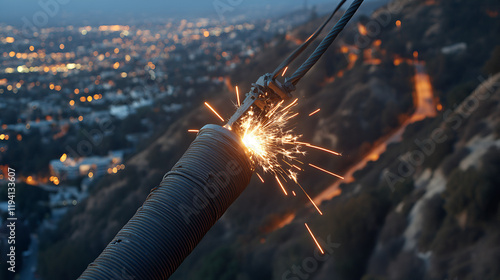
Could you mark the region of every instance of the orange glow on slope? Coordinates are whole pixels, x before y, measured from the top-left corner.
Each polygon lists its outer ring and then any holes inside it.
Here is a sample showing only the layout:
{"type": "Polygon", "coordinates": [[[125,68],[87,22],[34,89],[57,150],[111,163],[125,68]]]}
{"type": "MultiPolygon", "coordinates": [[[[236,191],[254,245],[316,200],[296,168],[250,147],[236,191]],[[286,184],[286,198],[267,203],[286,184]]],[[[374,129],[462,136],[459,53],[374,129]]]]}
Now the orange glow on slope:
{"type": "Polygon", "coordinates": [[[331,77],[326,77],[322,85],[324,86],[325,85],[331,83],[335,81],[335,76],[329,76],[331,77]]]}
{"type": "Polygon", "coordinates": [[[284,227],[292,222],[296,216],[294,212],[290,212],[292,213],[287,213],[283,215],[271,214],[270,217],[270,221],[268,221],[262,226],[260,228],[261,231],[266,234],[275,231],[284,227]]]}
{"type": "Polygon", "coordinates": [[[366,36],[368,32],[367,31],[366,27],[360,23],[358,23],[357,28],[358,26],[358,31],[361,35],[366,36]]]}
{"type": "Polygon", "coordinates": [[[358,58],[358,55],[354,53],[349,53],[348,58],[349,63],[347,67],[347,70],[349,70],[353,68],[358,58]]]}
{"type": "Polygon", "coordinates": [[[495,18],[498,17],[499,13],[498,11],[486,10],[486,14],[491,18],[495,18]]]}
{"type": "Polygon", "coordinates": [[[231,81],[229,77],[220,77],[221,81],[223,80],[226,87],[230,92],[234,91],[234,87],[232,86],[231,81]]]}
{"type": "Polygon", "coordinates": [[[423,119],[427,117],[432,117],[436,116],[436,108],[432,86],[429,75],[423,71],[424,66],[423,63],[418,63],[416,66],[417,72],[414,77],[416,94],[415,103],[416,108],[415,112],[410,119],[410,121],[415,122],[423,119]]]}
{"type": "Polygon", "coordinates": [[[364,63],[366,64],[377,65],[381,64],[381,60],[377,58],[373,58],[372,53],[373,53],[372,49],[367,49],[363,51],[364,63]]]}
{"type": "Polygon", "coordinates": [[[299,45],[303,43],[303,41],[289,34],[288,33],[285,37],[286,40],[289,41],[293,42],[297,45],[299,45]]]}
{"type": "Polygon", "coordinates": [[[289,214],[277,225],[278,230],[280,228],[282,228],[292,222],[295,217],[295,214],[293,213],[289,214]]]}

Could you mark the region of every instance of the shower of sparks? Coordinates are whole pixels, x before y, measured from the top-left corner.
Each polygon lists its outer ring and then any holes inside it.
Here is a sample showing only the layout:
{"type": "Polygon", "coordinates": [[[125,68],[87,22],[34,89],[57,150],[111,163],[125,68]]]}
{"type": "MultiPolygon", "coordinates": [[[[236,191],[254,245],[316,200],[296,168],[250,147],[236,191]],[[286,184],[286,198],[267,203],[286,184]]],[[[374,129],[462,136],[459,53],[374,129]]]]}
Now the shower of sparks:
{"type": "Polygon", "coordinates": [[[272,117],[277,110],[283,103],[285,101],[280,101],[279,103],[266,114],[266,118],[268,118],[272,117]]]}
{"type": "Polygon", "coordinates": [[[288,69],[288,66],[284,68],[286,69],[283,70],[282,76],[284,76],[286,73],[288,69]]]}
{"type": "Polygon", "coordinates": [[[282,159],[290,162],[305,153],[300,150],[300,145],[294,143],[300,136],[293,133],[293,131],[287,128],[288,124],[287,121],[292,113],[288,111],[279,110],[276,104],[269,113],[264,116],[259,116],[251,108],[243,117],[239,125],[242,141],[250,152],[252,161],[257,165],[263,169],[264,173],[270,172],[276,174],[288,175],[283,169],[279,161],[282,159]]]}
{"type": "MultiPolygon", "coordinates": [[[[311,148],[337,156],[341,156],[340,153],[304,142],[299,141],[302,135],[296,134],[290,126],[290,120],[298,116],[298,113],[293,112],[292,108],[297,105],[298,99],[295,99],[289,104],[285,106],[283,101],[277,102],[273,104],[268,104],[267,110],[262,112],[258,109],[251,107],[241,118],[237,124],[237,129],[233,128],[240,136],[244,145],[247,149],[251,161],[255,164],[256,168],[260,169],[264,172],[256,173],[261,182],[264,183],[264,179],[260,174],[271,173],[285,195],[288,196],[287,185],[293,182],[301,189],[307,198],[321,216],[323,214],[318,206],[298,181],[298,172],[303,171],[306,164],[298,159],[306,154],[302,148],[311,148]]],[[[310,163],[308,165],[335,177],[345,179],[341,176],[333,173],[310,163]]],[[[309,232],[322,254],[325,253],[314,236],[307,224],[305,224],[309,232]]],[[[291,189],[291,193],[295,198],[298,194],[291,189]]],[[[310,116],[320,111],[320,109],[318,109],[310,114],[310,116]]]]}
{"type": "Polygon", "coordinates": [[[312,116],[317,113],[322,109],[319,108],[317,109],[316,110],[312,112],[308,115],[309,117],[312,116]]]}
{"type": "Polygon", "coordinates": [[[189,129],[188,132],[191,133],[197,133],[200,131],[196,129],[189,129]]]}
{"type": "Polygon", "coordinates": [[[345,178],[341,176],[337,174],[336,174],[324,169],[317,166],[309,163],[309,167],[310,166],[326,173],[335,177],[339,178],[343,180],[345,178]]]}
{"type": "Polygon", "coordinates": [[[262,183],[265,183],[264,179],[262,177],[259,173],[256,173],[258,177],[262,183]]]}
{"type": "MultiPolygon", "coordinates": [[[[244,115],[239,124],[239,129],[242,141],[249,151],[250,157],[253,162],[266,173],[272,173],[285,195],[288,195],[285,184],[288,178],[297,184],[320,215],[324,215],[306,191],[299,183],[297,177],[299,171],[304,171],[302,167],[295,164],[303,165],[305,164],[297,159],[306,154],[300,148],[307,147],[312,148],[338,156],[340,153],[308,143],[298,141],[301,136],[296,134],[289,127],[289,120],[299,115],[291,110],[297,103],[298,99],[296,99],[288,105],[284,106],[282,101],[270,106],[268,112],[263,116],[257,113],[251,109],[244,115]]],[[[309,165],[329,174],[343,179],[343,177],[311,164],[309,165]]],[[[264,182],[263,178],[257,173],[260,180],[264,182]]],[[[292,193],[296,196],[295,192],[292,193]]]]}
{"type": "Polygon", "coordinates": [[[220,120],[224,122],[225,121],[224,118],[223,118],[209,105],[206,101],[204,104],[217,116],[220,120]]]}
{"type": "Polygon", "coordinates": [[[324,251],[317,240],[307,224],[308,223],[305,223],[305,227],[306,227],[308,231],[318,248],[323,255],[324,253],[324,251]]]}
{"type": "Polygon", "coordinates": [[[236,90],[237,104],[239,108],[241,105],[240,101],[239,90],[238,86],[236,86],[236,90]]]}

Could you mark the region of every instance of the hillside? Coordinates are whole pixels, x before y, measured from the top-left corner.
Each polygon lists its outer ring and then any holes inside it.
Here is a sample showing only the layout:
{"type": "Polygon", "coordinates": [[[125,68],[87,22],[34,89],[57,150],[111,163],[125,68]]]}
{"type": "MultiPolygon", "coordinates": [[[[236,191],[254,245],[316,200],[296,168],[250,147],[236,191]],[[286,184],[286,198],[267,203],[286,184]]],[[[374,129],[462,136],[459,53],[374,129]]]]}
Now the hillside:
{"type": "MultiPolygon", "coordinates": [[[[177,271],[171,279],[294,279],[291,270],[313,254],[314,246],[303,227],[307,221],[319,237],[335,245],[327,260],[319,262],[306,276],[317,279],[491,279],[500,274],[494,260],[500,257],[498,172],[500,157],[500,134],[498,75],[474,91],[486,78],[478,78],[498,71],[500,46],[499,35],[498,5],[496,1],[395,1],[401,9],[381,8],[370,17],[361,17],[359,25],[353,22],[299,86],[296,93],[301,100],[298,112],[304,116],[318,107],[322,110],[315,117],[299,119],[296,129],[307,141],[343,152],[343,157],[334,158],[310,151],[308,160],[341,174],[362,159],[375,147],[407,121],[414,112],[415,74],[415,50],[430,75],[435,99],[441,110],[435,117],[407,125],[401,142],[388,145],[385,153],[354,174],[355,181],[341,185],[342,194],[322,204],[323,217],[306,205],[306,197],[291,199],[283,196],[279,187],[272,183],[261,184],[256,178],[177,271]],[[427,140],[436,138],[436,130],[442,132],[433,150],[420,159],[415,154],[427,140]],[[390,17],[377,34],[369,29],[389,11],[390,17]],[[465,42],[466,50],[447,54],[442,48],[465,42]],[[409,160],[418,161],[412,166],[399,167],[409,160]],[[367,44],[356,43],[364,32],[367,44]],[[283,223],[291,214],[296,218],[289,224],[283,223]],[[470,110],[470,100],[477,101],[477,106],[470,110]]],[[[178,120],[150,145],[127,161],[125,171],[113,177],[106,177],[94,187],[90,196],[63,219],[57,232],[48,234],[41,250],[40,265],[44,279],[69,279],[77,277],[135,212],[149,192],[180,157],[194,137],[186,129],[202,127],[208,120],[218,121],[201,106],[178,120]]],[[[322,19],[317,19],[283,37],[277,37],[251,62],[234,71],[230,81],[244,89],[260,75],[272,69],[296,46],[297,40],[304,40],[322,19]]],[[[313,197],[336,181],[330,177],[309,170],[299,178],[313,197]]],[[[234,108],[227,100],[233,93],[221,92],[210,102],[228,117],[234,108]]]]}

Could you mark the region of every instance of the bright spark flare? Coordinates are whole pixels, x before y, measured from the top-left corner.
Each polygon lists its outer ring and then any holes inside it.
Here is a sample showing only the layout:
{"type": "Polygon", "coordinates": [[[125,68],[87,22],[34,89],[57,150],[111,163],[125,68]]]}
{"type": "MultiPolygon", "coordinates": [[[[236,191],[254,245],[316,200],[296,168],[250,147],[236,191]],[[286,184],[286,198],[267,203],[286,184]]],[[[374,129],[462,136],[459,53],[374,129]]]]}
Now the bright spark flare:
{"type": "Polygon", "coordinates": [[[317,113],[322,109],[319,108],[317,109],[316,110],[312,112],[308,115],[309,117],[317,113]]]}
{"type": "Polygon", "coordinates": [[[309,163],[309,167],[310,166],[326,173],[335,177],[339,178],[343,180],[345,178],[341,176],[337,174],[336,174],[324,169],[317,166],[309,163]]]}
{"type": "Polygon", "coordinates": [[[197,133],[200,131],[196,129],[189,129],[188,132],[191,133],[197,133]]]}
{"type": "Polygon", "coordinates": [[[297,97],[294,101],[281,110],[282,111],[284,112],[291,108],[293,106],[297,104],[298,99],[297,97]]]}
{"type": "Polygon", "coordinates": [[[236,86],[236,90],[237,102],[239,108],[241,105],[240,101],[239,90],[238,86],[236,86]]]}
{"type": "Polygon", "coordinates": [[[296,181],[297,184],[301,189],[307,197],[311,203],[319,213],[320,215],[324,215],[323,214],[317,205],[308,194],[298,182],[296,181]]]}
{"type": "Polygon", "coordinates": [[[265,183],[264,179],[263,179],[259,173],[256,173],[258,177],[262,183],[265,183]]]}
{"type": "Polygon", "coordinates": [[[224,122],[225,121],[224,118],[223,118],[209,105],[206,101],[204,104],[217,116],[220,120],[224,122]]]}
{"type": "Polygon", "coordinates": [[[293,133],[294,132],[286,127],[288,126],[287,119],[293,114],[289,111],[278,110],[278,104],[271,109],[275,112],[269,119],[269,113],[265,116],[259,116],[252,109],[244,115],[240,124],[242,142],[249,150],[253,161],[266,172],[288,176],[288,174],[284,173],[281,168],[280,159],[291,161],[305,153],[300,150],[300,145],[294,144],[300,136],[293,133]]]}
{"type": "Polygon", "coordinates": [[[329,153],[339,156],[343,155],[342,154],[328,149],[313,145],[309,143],[301,142],[295,142],[298,144],[304,145],[308,147],[323,151],[329,153]]]}
{"type": "MultiPolygon", "coordinates": [[[[335,155],[341,155],[341,154],[312,144],[298,141],[301,136],[294,133],[293,130],[288,128],[290,119],[298,115],[290,109],[298,103],[296,98],[293,102],[281,109],[283,101],[270,106],[271,109],[263,116],[255,113],[251,108],[243,117],[239,125],[242,141],[248,149],[252,161],[266,173],[269,172],[274,174],[276,180],[286,196],[288,194],[282,180],[280,180],[279,175],[286,182],[287,178],[293,181],[297,184],[320,215],[323,215],[320,209],[305,190],[299,183],[297,177],[297,172],[304,170],[291,162],[295,162],[305,165],[297,158],[306,154],[300,149],[303,147],[308,147],[335,155]]],[[[343,177],[311,164],[309,165],[329,174],[343,179],[343,177]]],[[[260,180],[264,182],[261,176],[257,173],[260,180]]],[[[295,192],[291,192],[296,196],[295,192]]]]}
{"type": "Polygon", "coordinates": [[[281,182],[277,176],[276,174],[275,177],[280,186],[285,194],[285,195],[289,195],[288,194],[286,190],[281,182]]]}
{"type": "Polygon", "coordinates": [[[286,69],[283,70],[282,76],[284,76],[288,69],[288,66],[284,68],[286,69]]]}
{"type": "MultiPolygon", "coordinates": [[[[262,169],[264,173],[268,172],[274,174],[275,179],[286,196],[288,193],[286,188],[279,176],[283,179],[286,184],[288,178],[297,184],[320,215],[324,215],[317,205],[298,181],[297,176],[297,171],[305,171],[301,167],[292,163],[298,163],[302,166],[306,165],[297,158],[300,156],[305,156],[305,152],[300,149],[303,147],[308,147],[332,154],[341,157],[340,153],[304,142],[297,141],[302,135],[295,134],[290,127],[289,120],[297,116],[300,113],[295,113],[290,109],[297,104],[298,99],[295,100],[281,109],[284,102],[283,100],[274,104],[268,104],[268,109],[263,113],[259,113],[259,110],[252,107],[243,115],[239,121],[235,130],[240,136],[244,145],[247,148],[250,159],[257,167],[262,169]]],[[[315,165],[308,163],[312,167],[343,180],[345,178],[315,165]]],[[[307,229],[322,254],[325,254],[306,222],[305,224],[307,229]]],[[[211,109],[222,121],[224,119],[205,101],[205,105],[211,109]]],[[[238,106],[240,106],[239,93],[238,87],[236,87],[238,106]]],[[[261,182],[264,183],[264,179],[257,171],[256,173],[261,182]]],[[[319,108],[308,115],[312,116],[321,110],[319,108]]],[[[294,197],[298,196],[294,190],[290,191],[294,197]]],[[[227,128],[232,130],[232,127],[227,128]]]]}
{"type": "Polygon", "coordinates": [[[317,240],[307,224],[308,223],[305,223],[305,227],[306,227],[309,233],[316,244],[321,253],[324,254],[324,251],[317,240]]]}

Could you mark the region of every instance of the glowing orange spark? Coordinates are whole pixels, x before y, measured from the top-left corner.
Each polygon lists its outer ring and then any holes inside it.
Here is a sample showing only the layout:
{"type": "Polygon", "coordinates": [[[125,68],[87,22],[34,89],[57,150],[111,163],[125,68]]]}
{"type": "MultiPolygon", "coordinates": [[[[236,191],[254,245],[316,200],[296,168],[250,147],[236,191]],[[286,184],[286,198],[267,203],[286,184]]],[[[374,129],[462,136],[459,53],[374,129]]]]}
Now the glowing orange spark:
{"type": "Polygon", "coordinates": [[[317,113],[322,109],[319,108],[309,114],[309,117],[317,113]]]}
{"type": "Polygon", "coordinates": [[[220,120],[224,122],[225,121],[224,118],[223,118],[209,105],[206,101],[205,104],[220,120]]]}
{"type": "Polygon", "coordinates": [[[304,145],[308,147],[323,151],[339,156],[343,155],[342,154],[331,150],[313,145],[309,143],[299,142],[294,142],[301,145],[304,145]]]}
{"type": "Polygon", "coordinates": [[[280,186],[285,194],[285,195],[289,195],[288,194],[285,189],[281,182],[277,176],[276,174],[275,177],[280,186]]]}
{"type": "Polygon", "coordinates": [[[294,159],[295,161],[303,165],[304,165],[304,163],[296,159],[294,159]]]}
{"type": "Polygon", "coordinates": [[[309,163],[309,167],[310,166],[326,173],[330,175],[334,176],[343,180],[345,178],[341,176],[336,174],[324,169],[309,163]]]}
{"type": "Polygon", "coordinates": [[[292,167],[293,167],[300,171],[302,171],[304,170],[299,167],[295,165],[292,165],[292,167]]]}
{"type": "Polygon", "coordinates": [[[287,110],[291,107],[297,103],[298,99],[297,97],[294,101],[281,110],[283,112],[287,110]]]}
{"type": "Polygon", "coordinates": [[[284,163],[291,167],[293,167],[293,165],[283,160],[282,160],[284,163]]]}
{"type": "Polygon", "coordinates": [[[286,118],[285,121],[289,120],[297,116],[298,115],[300,114],[298,113],[296,113],[286,118]]]}
{"type": "Polygon", "coordinates": [[[288,69],[288,66],[284,68],[286,69],[283,70],[282,76],[284,76],[288,69]]]}
{"type": "Polygon", "coordinates": [[[305,226],[313,239],[321,253],[324,254],[324,252],[322,248],[312,232],[306,222],[305,225],[305,226]]]}
{"type": "Polygon", "coordinates": [[[292,193],[295,198],[296,196],[296,194],[293,190],[292,193]]]}
{"type": "Polygon", "coordinates": [[[236,91],[237,101],[238,107],[241,106],[239,92],[238,86],[236,86],[236,91]]]}
{"type": "Polygon", "coordinates": [[[324,215],[323,214],[317,205],[308,194],[300,184],[296,181],[295,181],[297,184],[301,189],[307,197],[309,200],[319,213],[320,215],[324,215]]]}
{"type": "Polygon", "coordinates": [[[264,183],[264,181],[260,174],[258,173],[256,173],[261,182],[264,183]]]}
{"type": "Polygon", "coordinates": [[[200,131],[195,129],[191,129],[187,131],[190,133],[197,133],[200,131]]]}

